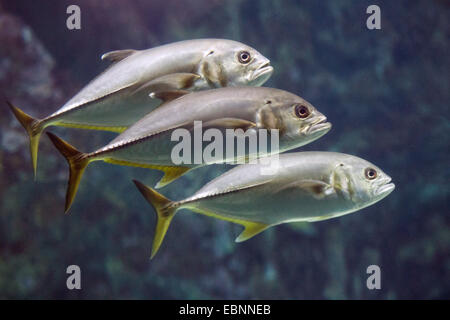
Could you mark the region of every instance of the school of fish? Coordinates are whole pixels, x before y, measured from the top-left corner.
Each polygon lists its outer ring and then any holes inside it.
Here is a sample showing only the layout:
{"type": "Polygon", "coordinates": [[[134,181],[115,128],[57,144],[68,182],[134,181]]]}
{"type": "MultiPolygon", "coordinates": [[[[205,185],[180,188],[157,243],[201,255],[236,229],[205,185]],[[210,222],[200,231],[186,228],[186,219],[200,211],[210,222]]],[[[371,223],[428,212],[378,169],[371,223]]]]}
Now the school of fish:
{"type": "Polygon", "coordinates": [[[213,129],[219,132],[242,130],[256,134],[277,131],[278,149],[259,153],[246,148],[244,155],[228,155],[213,163],[237,164],[237,160],[247,160],[253,156],[260,161],[241,164],[212,180],[190,197],[174,202],[138,180],[133,180],[138,189],[156,211],[157,221],[151,253],[151,259],[158,252],[174,215],[178,210],[183,209],[242,225],[244,229],[235,242],[242,242],[272,226],[292,222],[314,222],[349,214],[378,202],[394,190],[392,179],[374,164],[352,155],[328,152],[307,152],[283,153],[315,141],[327,133],[332,128],[326,116],[304,99],[292,93],[275,88],[261,87],[270,77],[274,70],[269,60],[253,48],[236,41],[221,39],[197,39],[172,43],[145,50],[122,50],[106,53],[100,58],[110,61],[109,67],[90,82],[65,104],[49,116],[39,119],[32,117],[8,101],[9,108],[28,133],[32,168],[36,178],[39,140],[45,128],[55,126],[116,132],[120,134],[106,145],[90,152],[83,152],[51,132],[47,132],[48,137],[68,162],[69,175],[65,204],[66,213],[73,203],[83,174],[89,163],[99,161],[128,166],[133,166],[163,171],[164,175],[155,187],[162,188],[191,170],[211,164],[203,159],[200,163],[174,163],[173,151],[177,143],[171,138],[177,130],[184,130],[195,137],[196,123],[201,122],[204,129],[213,129]]]}

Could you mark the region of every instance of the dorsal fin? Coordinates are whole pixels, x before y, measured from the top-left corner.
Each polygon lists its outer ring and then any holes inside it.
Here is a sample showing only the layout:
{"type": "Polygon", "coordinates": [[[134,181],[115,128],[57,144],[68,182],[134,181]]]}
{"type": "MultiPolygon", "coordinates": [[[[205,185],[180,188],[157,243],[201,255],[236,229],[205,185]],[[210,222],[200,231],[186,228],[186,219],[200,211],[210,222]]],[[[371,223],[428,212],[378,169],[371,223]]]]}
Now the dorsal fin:
{"type": "Polygon", "coordinates": [[[136,50],[130,49],[127,49],[123,50],[119,50],[108,52],[102,55],[101,58],[103,60],[108,60],[113,63],[115,63],[122,60],[138,51],[136,50]]]}

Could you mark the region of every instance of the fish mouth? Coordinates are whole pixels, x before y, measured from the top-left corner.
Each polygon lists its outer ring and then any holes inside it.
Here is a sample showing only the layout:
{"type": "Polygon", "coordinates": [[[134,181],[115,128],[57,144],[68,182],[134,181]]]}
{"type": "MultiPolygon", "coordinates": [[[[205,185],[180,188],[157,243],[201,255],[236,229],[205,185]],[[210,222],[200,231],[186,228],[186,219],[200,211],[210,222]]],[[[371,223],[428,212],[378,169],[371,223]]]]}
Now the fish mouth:
{"type": "Polygon", "coordinates": [[[322,117],[320,117],[318,121],[309,126],[307,133],[310,134],[318,132],[327,132],[331,129],[332,125],[330,122],[327,122],[327,118],[324,116],[322,117]]]}
{"type": "Polygon", "coordinates": [[[395,184],[390,182],[392,180],[389,176],[381,181],[381,185],[378,187],[377,188],[375,192],[376,196],[386,196],[390,193],[395,189],[395,184]]]}
{"type": "Polygon", "coordinates": [[[258,84],[256,85],[261,85],[269,79],[273,72],[274,68],[270,65],[270,61],[264,61],[252,74],[252,76],[250,82],[254,82],[258,84]]]}

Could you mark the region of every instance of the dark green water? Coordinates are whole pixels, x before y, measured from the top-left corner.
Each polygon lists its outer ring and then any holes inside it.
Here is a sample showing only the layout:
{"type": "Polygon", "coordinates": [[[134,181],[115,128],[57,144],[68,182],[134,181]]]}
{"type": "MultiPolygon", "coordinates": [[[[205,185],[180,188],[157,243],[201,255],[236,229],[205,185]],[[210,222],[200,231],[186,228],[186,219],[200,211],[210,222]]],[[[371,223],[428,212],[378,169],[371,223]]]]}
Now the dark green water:
{"type": "MultiPolygon", "coordinates": [[[[355,214],[312,224],[294,224],[275,227],[244,243],[233,243],[241,227],[188,212],[177,215],[156,258],[149,261],[155,218],[154,213],[130,181],[135,177],[154,185],[161,173],[94,162],[87,170],[77,198],[69,216],[62,213],[67,175],[66,163],[44,136],[41,142],[38,181],[33,181],[25,135],[5,105],[0,112],[0,298],[61,298],[218,299],[422,299],[450,297],[449,162],[450,46],[450,7],[448,1],[376,1],[381,9],[381,30],[367,30],[366,25],[368,1],[205,1],[143,1],[77,1],[82,13],[82,30],[71,31],[66,28],[66,8],[72,1],[0,1],[0,93],[33,115],[44,116],[54,111],[104,68],[99,55],[110,50],[133,48],[142,49],[184,39],[213,37],[234,39],[249,44],[271,59],[275,72],[266,85],[292,91],[308,100],[327,116],[334,127],[327,135],[300,150],[327,150],[353,154],[375,163],[393,178],[397,189],[384,200],[355,214]],[[82,291],[66,289],[66,267],[75,264],[82,269],[82,291]],[[366,268],[374,264],[381,267],[382,290],[368,290],[366,268]]],[[[214,166],[195,170],[162,191],[166,195],[177,200],[190,195],[214,177],[227,170],[227,166],[214,166]]],[[[102,145],[115,135],[106,133],[51,128],[54,132],[87,151],[102,145]]]]}

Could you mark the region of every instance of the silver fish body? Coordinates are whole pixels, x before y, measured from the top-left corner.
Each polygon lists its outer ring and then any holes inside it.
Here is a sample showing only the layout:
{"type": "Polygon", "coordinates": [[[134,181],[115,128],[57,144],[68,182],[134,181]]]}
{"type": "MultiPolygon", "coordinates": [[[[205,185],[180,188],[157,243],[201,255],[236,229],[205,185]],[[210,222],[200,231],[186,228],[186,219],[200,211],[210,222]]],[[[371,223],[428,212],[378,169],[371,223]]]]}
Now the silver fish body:
{"type": "Polygon", "coordinates": [[[51,126],[60,126],[121,132],[165,101],[169,101],[189,92],[225,86],[258,86],[263,84],[273,72],[270,61],[253,48],[235,41],[220,39],[199,39],[177,42],[145,50],[126,50],[114,51],[103,55],[102,59],[110,60],[112,64],[57,111],[42,120],[35,119],[10,104],[12,111],[27,131],[29,135],[33,167],[36,172],[39,137],[45,128],[51,126]],[[243,54],[246,59],[242,59],[243,54]]]}
{"type": "MultiPolygon", "coordinates": [[[[171,141],[171,134],[177,129],[192,130],[195,121],[200,121],[214,128],[228,129],[247,128],[251,130],[270,129],[276,129],[279,133],[279,152],[301,146],[315,140],[329,131],[331,124],[326,121],[326,117],[305,100],[291,93],[279,89],[260,87],[240,87],[232,88],[228,87],[193,93],[181,97],[165,104],[147,115],[113,140],[106,146],[90,153],[82,153],[52,134],[48,134],[53,143],[69,162],[71,172],[66,200],[67,211],[75,195],[79,181],[84,170],[89,163],[95,161],[103,161],[116,164],[142,167],[161,170],[166,173],[156,187],[161,187],[171,182],[193,168],[208,164],[204,162],[184,164],[174,164],[172,157],[172,149],[175,142],[171,141]]],[[[232,159],[224,158],[222,163],[232,159]]]]}
{"type": "Polygon", "coordinates": [[[157,162],[162,165],[173,165],[169,152],[173,146],[168,135],[174,130],[187,124],[191,124],[195,121],[201,121],[205,124],[213,120],[217,126],[221,126],[220,119],[224,122],[235,120],[236,124],[253,124],[255,128],[268,129],[276,129],[280,131],[280,152],[302,146],[318,138],[327,132],[331,127],[324,116],[305,100],[293,94],[283,90],[263,87],[257,88],[245,87],[237,88],[223,88],[200,92],[182,97],[163,106],[148,114],[104,147],[90,154],[91,159],[117,158],[117,160],[132,161],[139,159],[145,164],[154,164],[156,155],[160,160],[164,152],[155,152],[164,148],[161,144],[167,146],[165,162],[157,162]],[[295,105],[301,105],[309,108],[310,116],[302,120],[294,115],[295,105]]]}
{"type": "Polygon", "coordinates": [[[278,164],[277,170],[268,176],[261,164],[246,164],[238,166],[211,181],[192,196],[180,201],[172,201],[139,182],[135,182],[140,191],[156,210],[158,221],[156,228],[152,250],[152,257],[156,254],[173,217],[178,210],[186,209],[209,216],[243,225],[246,229],[237,237],[236,242],[244,241],[272,226],[292,222],[311,222],[325,220],[354,212],[380,201],[394,190],[395,185],[391,182],[391,178],[378,167],[363,159],[346,154],[329,152],[302,152],[284,154],[270,158],[278,164]]]}
{"type": "Polygon", "coordinates": [[[301,221],[309,222],[327,219],[347,214],[359,210],[380,200],[389,194],[394,188],[394,184],[390,183],[391,179],[377,167],[367,161],[357,157],[341,153],[323,152],[300,152],[279,155],[278,168],[275,175],[266,175],[260,164],[239,166],[229,171],[207,184],[191,197],[181,202],[181,205],[195,210],[210,211],[231,218],[248,220],[269,225],[275,225],[288,222],[301,221]],[[365,176],[365,172],[369,167],[377,172],[377,177],[372,181],[365,176]]]}
{"type": "Polygon", "coordinates": [[[188,89],[193,91],[225,86],[261,85],[268,79],[273,70],[269,61],[254,49],[236,41],[220,39],[200,39],[177,42],[141,51],[135,50],[129,50],[130,54],[116,62],[92,81],[57,111],[44,120],[46,124],[59,121],[65,123],[93,123],[99,126],[128,127],[154,108],[158,103],[149,101],[148,95],[159,87],[144,87],[156,79],[169,75],[194,75],[192,83],[176,83],[176,76],[173,83],[163,81],[161,90],[175,90],[188,89]],[[237,54],[242,51],[248,51],[253,59],[243,68],[235,68],[243,65],[238,62],[237,54]],[[211,71],[205,71],[205,64],[209,69],[222,68],[221,79],[212,79],[211,71]],[[88,110],[82,106],[90,104],[88,110]],[[141,91],[139,86],[144,86],[141,91]],[[95,100],[99,103],[92,104],[95,100]],[[219,62],[219,58],[225,59],[219,62]],[[132,96],[137,93],[136,97],[132,96]]]}

